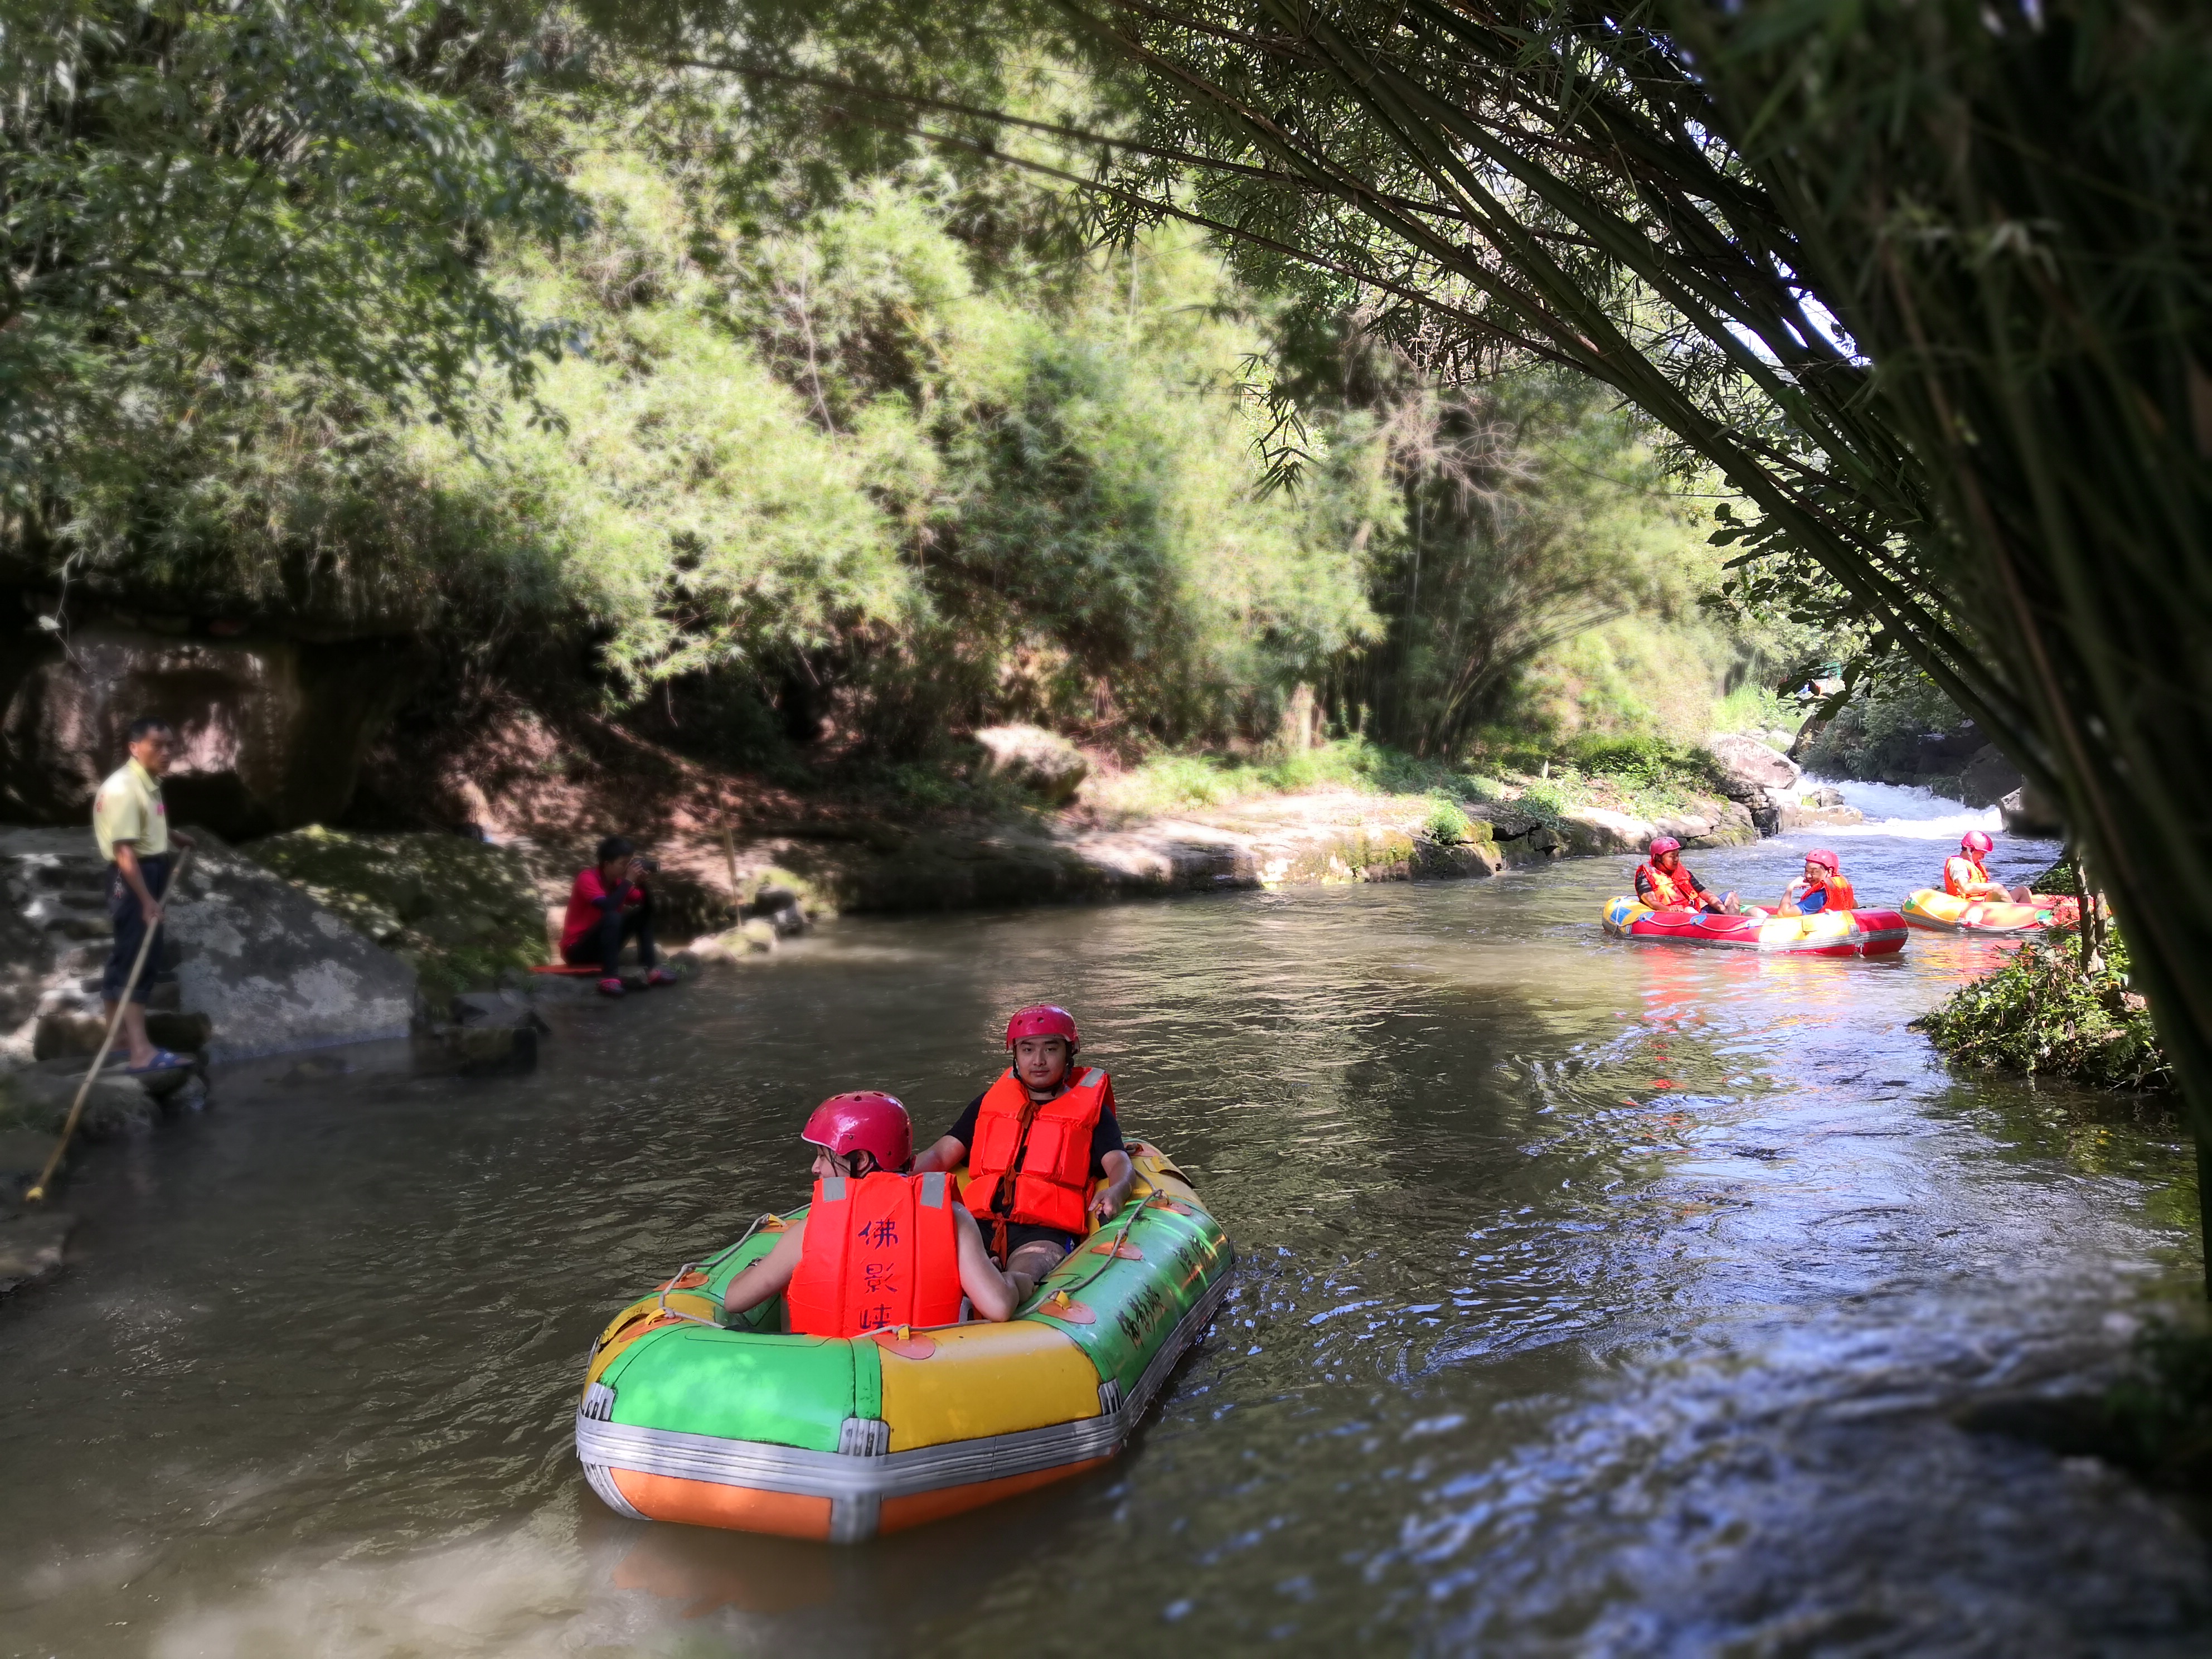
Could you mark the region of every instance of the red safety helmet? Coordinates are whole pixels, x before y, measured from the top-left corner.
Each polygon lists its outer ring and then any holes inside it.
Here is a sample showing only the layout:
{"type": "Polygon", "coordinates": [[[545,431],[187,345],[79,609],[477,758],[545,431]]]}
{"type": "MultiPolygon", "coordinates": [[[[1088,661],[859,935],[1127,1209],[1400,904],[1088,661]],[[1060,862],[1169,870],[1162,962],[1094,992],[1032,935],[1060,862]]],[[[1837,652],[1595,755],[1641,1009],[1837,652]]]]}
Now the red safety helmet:
{"type": "Polygon", "coordinates": [[[1655,859],[1668,853],[1680,852],[1681,844],[1678,839],[1671,836],[1658,836],[1650,843],[1649,855],[1655,859]]]}
{"type": "Polygon", "coordinates": [[[1994,844],[1990,836],[1984,832],[1978,830],[1972,830],[1966,833],[1961,841],[1961,851],[1984,854],[1991,851],[1994,844]]]}
{"type": "Polygon", "coordinates": [[[1832,874],[1839,873],[1839,861],[1836,853],[1825,849],[1816,849],[1806,854],[1805,862],[1825,868],[1832,874]]]}
{"type": "Polygon", "coordinates": [[[885,1092],[865,1091],[842,1093],[825,1099],[813,1112],[802,1132],[802,1139],[841,1156],[856,1150],[872,1153],[879,1169],[894,1172],[905,1171],[914,1157],[913,1132],[909,1115],[900,1100],[885,1092]]]}
{"type": "Polygon", "coordinates": [[[1009,1020],[1005,1042],[1009,1051],[1024,1037],[1060,1036],[1066,1040],[1071,1055],[1081,1046],[1076,1022],[1066,1010],[1055,1005],[1033,1005],[1018,1011],[1009,1020]]]}

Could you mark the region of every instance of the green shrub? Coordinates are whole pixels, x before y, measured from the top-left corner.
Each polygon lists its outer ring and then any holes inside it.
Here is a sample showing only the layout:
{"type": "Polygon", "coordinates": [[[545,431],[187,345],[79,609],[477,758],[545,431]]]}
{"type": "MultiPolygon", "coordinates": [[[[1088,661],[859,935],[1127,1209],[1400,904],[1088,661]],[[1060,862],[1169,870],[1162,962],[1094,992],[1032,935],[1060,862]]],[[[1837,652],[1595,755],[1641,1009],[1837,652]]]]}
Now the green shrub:
{"type": "Polygon", "coordinates": [[[1440,847],[1451,848],[1462,845],[1468,840],[1470,823],[1467,815],[1453,799],[1438,798],[1434,803],[1420,832],[1425,838],[1440,847]]]}
{"type": "Polygon", "coordinates": [[[1943,1005],[1913,1023],[1949,1058],[1977,1066],[2053,1077],[2098,1087],[2155,1090],[2171,1086],[2172,1077],[2143,999],[2129,989],[2126,948],[2116,928],[2108,933],[2104,965],[2094,973],[2083,973],[2075,940],[2029,941],[2002,965],[1954,993],[1943,1005]]]}

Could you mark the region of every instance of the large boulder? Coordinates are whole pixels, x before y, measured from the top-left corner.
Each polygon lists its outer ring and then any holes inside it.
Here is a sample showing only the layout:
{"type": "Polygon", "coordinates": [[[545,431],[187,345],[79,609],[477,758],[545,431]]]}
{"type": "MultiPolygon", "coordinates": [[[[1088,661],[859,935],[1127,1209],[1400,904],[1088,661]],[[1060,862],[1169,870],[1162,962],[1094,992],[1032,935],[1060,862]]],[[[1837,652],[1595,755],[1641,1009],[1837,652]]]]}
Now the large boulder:
{"type": "Polygon", "coordinates": [[[2035,837],[2053,837],[2063,836],[2066,829],[2057,807],[2035,785],[2027,783],[2003,797],[1999,805],[2004,827],[2009,834],[2035,837]]]}
{"type": "Polygon", "coordinates": [[[1717,733],[1708,736],[1705,744],[1717,763],[1723,794],[1756,811],[1766,806],[1768,789],[1795,791],[1802,775],[1796,763],[1759,739],[1740,733],[1717,733]]]}
{"type": "Polygon", "coordinates": [[[1999,803],[2008,794],[2023,787],[2023,776],[1994,744],[1985,744],[1975,752],[1964,765],[1960,778],[1961,800],[1969,806],[1984,808],[1999,803]]]}
{"type": "MultiPolygon", "coordinates": [[[[507,969],[524,970],[546,959],[547,915],[524,851],[435,831],[358,835],[311,825],[250,843],[240,851],[295,884],[362,935],[402,957],[416,970],[428,1006],[439,1009],[456,993],[494,985],[507,969]]],[[[663,911],[659,927],[678,931],[663,911]]]]}
{"type": "Polygon", "coordinates": [[[177,729],[181,744],[164,792],[173,821],[198,823],[234,839],[338,816],[349,804],[363,756],[407,689],[417,652],[410,643],[379,641],[325,642],[182,635],[94,624],[75,631],[67,647],[43,636],[26,636],[18,649],[0,650],[0,803],[13,818],[36,824],[84,823],[98,783],[123,760],[126,726],[143,715],[163,717],[177,729]]]}
{"type": "Polygon", "coordinates": [[[1089,773],[1089,763],[1072,742],[1056,733],[1035,726],[1016,724],[982,728],[972,735],[985,753],[981,770],[984,775],[1001,780],[1054,806],[1072,802],[1089,773]]]}
{"type": "Polygon", "coordinates": [[[1650,822],[1624,813],[1593,806],[1571,809],[1562,812],[1561,822],[1572,853],[1586,855],[1644,854],[1656,831],[1650,822]]]}

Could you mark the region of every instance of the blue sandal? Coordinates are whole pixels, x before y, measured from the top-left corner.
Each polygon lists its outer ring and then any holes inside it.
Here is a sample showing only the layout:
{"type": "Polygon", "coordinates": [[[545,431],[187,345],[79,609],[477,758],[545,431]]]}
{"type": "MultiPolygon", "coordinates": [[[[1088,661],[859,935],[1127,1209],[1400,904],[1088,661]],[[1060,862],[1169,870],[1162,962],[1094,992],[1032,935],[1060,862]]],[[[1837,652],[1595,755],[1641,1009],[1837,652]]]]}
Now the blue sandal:
{"type": "Polygon", "coordinates": [[[152,1059],[143,1066],[125,1067],[124,1074],[131,1076],[147,1076],[173,1070],[188,1068],[195,1062],[165,1048],[157,1049],[152,1059]]]}

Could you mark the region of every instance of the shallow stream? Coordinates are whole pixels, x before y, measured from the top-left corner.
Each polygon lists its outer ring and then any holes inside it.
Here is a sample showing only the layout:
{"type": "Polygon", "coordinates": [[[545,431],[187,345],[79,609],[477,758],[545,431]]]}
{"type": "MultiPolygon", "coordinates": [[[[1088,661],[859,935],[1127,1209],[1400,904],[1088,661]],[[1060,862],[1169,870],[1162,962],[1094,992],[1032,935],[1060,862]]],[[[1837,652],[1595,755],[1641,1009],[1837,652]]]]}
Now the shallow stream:
{"type": "MultiPolygon", "coordinates": [[[[1783,959],[1607,943],[1594,924],[1632,861],[1604,859],[1459,884],[1299,890],[1115,907],[836,925],[796,951],[668,993],[563,1010],[538,1077],[502,1082],[415,1081],[365,1055],[258,1061],[222,1079],[216,1108],[90,1158],[66,1198],[82,1222],[64,1279],[0,1305],[0,1655],[1091,1655],[1164,1640],[1194,1651],[1559,1654],[2201,1654],[2212,1646],[2212,1559],[2172,1509],[2101,1464],[1954,1426],[1960,1407],[1999,1394],[2098,1386],[2125,1358],[2135,1322],[2198,1284],[2192,1169],[2173,1131],[2011,1081],[1950,1077],[1906,1024],[2002,947],[1919,933],[1890,962],[1783,959]],[[592,1497],[571,1455],[570,1418],[586,1344],[616,1306],[804,1193],[803,1111],[835,1089],[891,1087],[934,1133],[994,1070],[994,1022],[1041,994],[1067,1000],[1116,1083],[1126,1124],[1184,1163],[1241,1252],[1231,1299],[1127,1455],[1101,1473],[915,1533],[847,1550],[620,1521],[592,1497]]],[[[1773,892],[1817,842],[1836,846],[1869,903],[1930,878],[1956,829],[1937,809],[1881,798],[1923,820],[1787,837],[1691,860],[1711,885],[1773,892]]],[[[2048,846],[2004,841],[2000,872],[2039,867],[2048,846]]]]}

